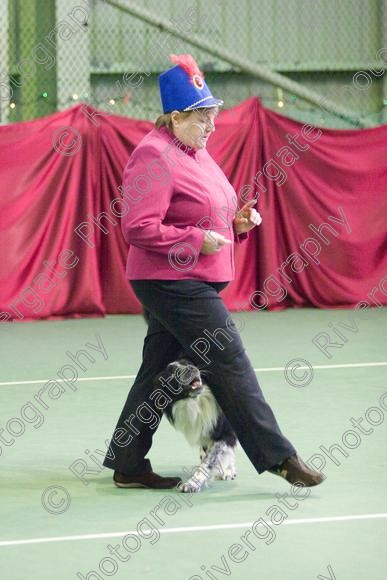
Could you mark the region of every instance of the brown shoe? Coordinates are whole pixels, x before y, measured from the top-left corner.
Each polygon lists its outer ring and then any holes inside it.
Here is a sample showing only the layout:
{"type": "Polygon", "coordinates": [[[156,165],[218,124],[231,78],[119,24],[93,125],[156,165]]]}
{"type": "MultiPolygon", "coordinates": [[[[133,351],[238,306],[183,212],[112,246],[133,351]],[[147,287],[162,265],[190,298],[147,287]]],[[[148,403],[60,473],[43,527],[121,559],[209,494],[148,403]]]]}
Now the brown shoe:
{"type": "Polygon", "coordinates": [[[291,484],[300,483],[308,487],[314,486],[320,484],[326,478],[323,474],[309,468],[297,453],[288,458],[280,465],[274,466],[270,469],[268,471],[283,478],[291,484]]]}
{"type": "Polygon", "coordinates": [[[134,476],[128,476],[116,471],[114,471],[113,480],[116,486],[122,488],[141,488],[164,489],[175,488],[182,480],[177,477],[162,477],[152,471],[144,473],[145,474],[134,476]]]}

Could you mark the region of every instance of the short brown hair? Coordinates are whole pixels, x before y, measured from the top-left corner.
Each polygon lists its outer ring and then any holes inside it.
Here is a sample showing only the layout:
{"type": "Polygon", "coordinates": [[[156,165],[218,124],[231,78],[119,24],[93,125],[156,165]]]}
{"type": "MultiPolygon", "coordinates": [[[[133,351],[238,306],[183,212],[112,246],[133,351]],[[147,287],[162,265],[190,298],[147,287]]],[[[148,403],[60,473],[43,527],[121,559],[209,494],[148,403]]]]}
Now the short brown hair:
{"type": "MultiPolygon", "coordinates": [[[[173,128],[172,121],[171,113],[168,113],[161,115],[156,119],[155,124],[156,128],[159,129],[164,126],[165,126],[172,131],[173,128]]],[[[179,111],[180,114],[183,119],[188,117],[193,111],[194,110],[190,110],[188,111],[179,111]]]]}

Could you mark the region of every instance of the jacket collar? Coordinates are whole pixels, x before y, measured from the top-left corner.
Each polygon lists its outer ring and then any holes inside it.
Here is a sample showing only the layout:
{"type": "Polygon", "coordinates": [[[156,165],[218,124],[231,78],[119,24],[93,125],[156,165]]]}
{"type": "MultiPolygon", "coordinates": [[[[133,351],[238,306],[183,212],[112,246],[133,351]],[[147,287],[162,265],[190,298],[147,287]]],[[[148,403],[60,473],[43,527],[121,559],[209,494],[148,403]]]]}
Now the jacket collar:
{"type": "Polygon", "coordinates": [[[168,140],[171,142],[183,152],[192,157],[196,157],[197,152],[194,148],[190,148],[177,138],[174,134],[168,127],[164,126],[159,129],[160,133],[167,136],[168,140]]]}

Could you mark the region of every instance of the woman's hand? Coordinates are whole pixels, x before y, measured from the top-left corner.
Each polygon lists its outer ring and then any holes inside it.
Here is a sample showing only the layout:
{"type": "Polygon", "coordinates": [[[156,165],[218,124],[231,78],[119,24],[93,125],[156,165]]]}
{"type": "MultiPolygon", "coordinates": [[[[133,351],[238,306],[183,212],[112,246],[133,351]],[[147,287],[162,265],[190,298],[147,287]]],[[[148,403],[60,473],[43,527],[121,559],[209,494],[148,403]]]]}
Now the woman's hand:
{"type": "Polygon", "coordinates": [[[234,229],[237,234],[248,232],[256,226],[260,225],[262,221],[262,217],[260,215],[252,206],[256,204],[256,200],[251,200],[244,205],[237,213],[233,221],[234,229]]]}
{"type": "Polygon", "coordinates": [[[210,231],[206,231],[205,236],[200,252],[205,255],[210,255],[220,251],[224,245],[228,245],[233,243],[232,241],[225,238],[220,234],[214,231],[208,230],[210,231]]]}

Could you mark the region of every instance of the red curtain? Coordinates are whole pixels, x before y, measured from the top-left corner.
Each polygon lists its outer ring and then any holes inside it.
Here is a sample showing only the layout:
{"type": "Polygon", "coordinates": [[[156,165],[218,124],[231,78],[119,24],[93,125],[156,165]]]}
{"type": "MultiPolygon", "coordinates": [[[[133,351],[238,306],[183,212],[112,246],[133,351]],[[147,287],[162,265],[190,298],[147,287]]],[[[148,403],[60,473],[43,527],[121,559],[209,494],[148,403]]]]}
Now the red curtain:
{"type": "MultiPolygon", "coordinates": [[[[348,307],[364,300],[372,305],[387,304],[385,284],[385,243],[387,163],[387,126],[364,130],[334,130],[307,126],[263,108],[257,98],[252,98],[221,114],[208,148],[242,198],[258,197],[258,208],[263,218],[262,225],[251,232],[249,240],[236,249],[237,277],[222,294],[230,310],[259,308],[278,309],[291,306],[348,307]]],[[[37,120],[0,127],[0,246],[2,253],[0,272],[0,322],[41,318],[99,316],[108,313],[139,313],[140,307],[125,277],[126,246],[121,234],[118,218],[111,212],[112,200],[119,199],[122,170],[135,146],[152,127],[151,123],[94,111],[91,106],[79,105],[65,111],[37,120]]]]}

